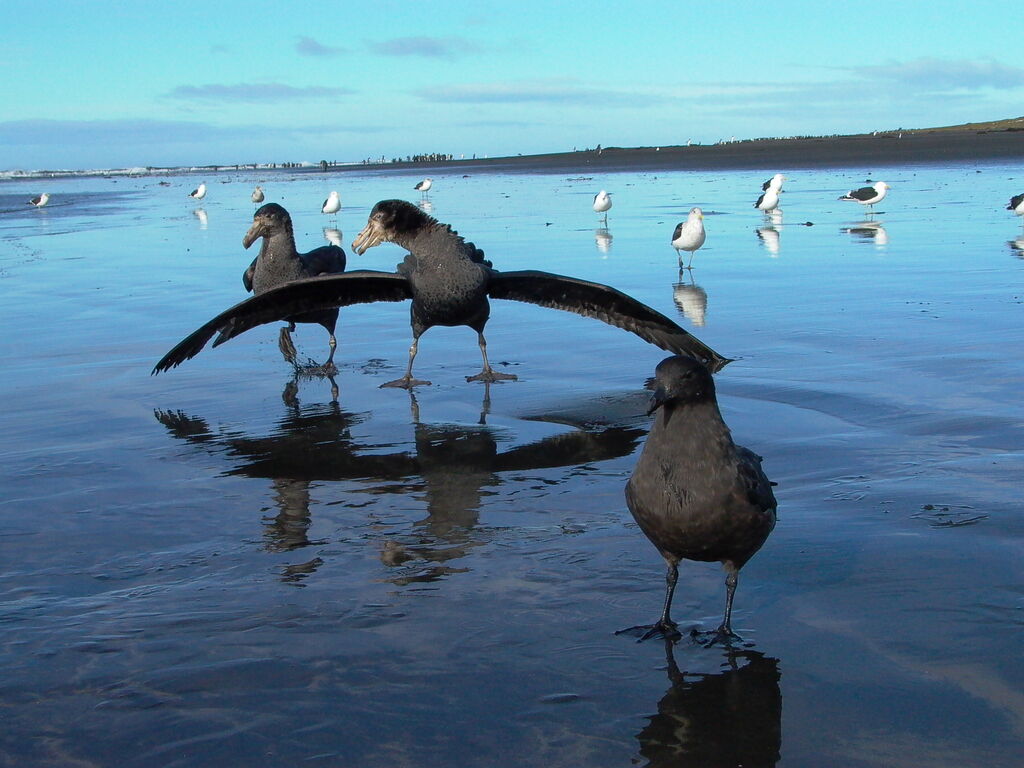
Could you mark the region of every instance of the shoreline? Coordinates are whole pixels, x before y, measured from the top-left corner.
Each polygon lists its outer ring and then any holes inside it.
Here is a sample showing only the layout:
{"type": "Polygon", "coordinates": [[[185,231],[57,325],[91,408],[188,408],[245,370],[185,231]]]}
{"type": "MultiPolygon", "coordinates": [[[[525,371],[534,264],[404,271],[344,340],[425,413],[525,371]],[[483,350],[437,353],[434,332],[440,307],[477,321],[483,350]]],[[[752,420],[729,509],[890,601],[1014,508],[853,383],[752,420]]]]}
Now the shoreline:
{"type": "MultiPolygon", "coordinates": [[[[612,147],[596,150],[466,160],[409,162],[330,167],[327,172],[380,171],[455,171],[473,169],[479,172],[523,173],[612,172],[655,170],[767,170],[999,161],[1024,161],[1024,130],[982,131],[936,130],[870,135],[747,140],[711,145],[624,148],[612,147]]],[[[315,167],[310,173],[324,172],[315,167]]]]}
{"type": "Polygon", "coordinates": [[[181,167],[157,167],[112,169],[11,171],[0,182],[72,177],[135,176],[175,176],[248,172],[268,174],[287,173],[294,174],[384,172],[421,174],[425,171],[495,173],[571,173],[643,171],[762,170],[869,167],[887,165],[947,164],[1004,161],[1024,161],[1024,128],[996,129],[943,129],[816,137],[751,139],[707,145],[588,149],[568,152],[438,161],[423,161],[313,165],[251,163],[181,167]]]}

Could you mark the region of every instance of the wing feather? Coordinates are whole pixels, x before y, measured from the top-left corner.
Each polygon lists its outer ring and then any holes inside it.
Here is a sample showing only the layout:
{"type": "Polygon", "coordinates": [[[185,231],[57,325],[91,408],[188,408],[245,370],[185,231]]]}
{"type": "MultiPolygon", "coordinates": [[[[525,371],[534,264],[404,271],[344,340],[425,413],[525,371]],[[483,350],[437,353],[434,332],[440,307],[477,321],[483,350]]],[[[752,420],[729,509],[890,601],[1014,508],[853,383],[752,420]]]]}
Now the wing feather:
{"type": "Polygon", "coordinates": [[[731,361],[716,352],[670,319],[648,306],[610,286],[565,276],[539,271],[526,270],[503,272],[493,271],[488,288],[490,298],[514,300],[567,311],[596,319],[631,332],[664,350],[693,357],[705,363],[713,372],[719,370],[731,361]]]}
{"type": "Polygon", "coordinates": [[[360,270],[340,274],[315,277],[291,282],[245,300],[214,317],[176,345],[154,366],[153,374],[168,370],[197,355],[216,334],[215,347],[256,326],[285,319],[296,314],[356,304],[380,301],[400,301],[411,298],[411,290],[406,278],[395,273],[360,270]]]}

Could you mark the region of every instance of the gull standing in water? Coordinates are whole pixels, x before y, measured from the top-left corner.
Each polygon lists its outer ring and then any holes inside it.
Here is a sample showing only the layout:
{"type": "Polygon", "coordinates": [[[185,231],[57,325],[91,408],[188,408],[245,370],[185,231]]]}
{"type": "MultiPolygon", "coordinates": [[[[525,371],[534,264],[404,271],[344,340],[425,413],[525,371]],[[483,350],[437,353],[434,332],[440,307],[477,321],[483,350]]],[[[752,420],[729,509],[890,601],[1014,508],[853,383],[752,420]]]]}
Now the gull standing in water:
{"type": "Polygon", "coordinates": [[[43,193],[40,195],[32,198],[28,203],[38,208],[44,207],[48,202],[50,198],[49,193],[43,193]]]}
{"type": "Polygon", "coordinates": [[[641,640],[660,634],[670,638],[678,634],[676,623],[670,617],[671,605],[678,576],[678,563],[683,559],[706,562],[721,561],[726,571],[726,604],[723,620],[713,639],[727,641],[736,637],[731,628],[731,613],[739,570],[761,547],[775,526],[777,504],[768,479],[761,468],[761,457],[733,442],[729,428],[724,422],[717,403],[713,378],[705,367],[690,357],[675,356],[665,359],[656,367],[654,395],[648,413],[658,413],[625,491],[627,505],[637,524],[667,562],[666,591],[662,615],[655,625],[630,628],[647,630],[641,640]]]}
{"type": "MultiPolygon", "coordinates": [[[[1024,194],[1012,196],[1006,208],[1006,209],[1014,213],[1019,216],[1024,217],[1024,194]]],[[[1022,218],[1022,224],[1024,224],[1024,218],[1022,218]]]]}
{"type": "Polygon", "coordinates": [[[322,208],[322,213],[330,215],[334,217],[341,208],[341,204],[339,195],[337,191],[333,190],[329,194],[328,198],[324,202],[322,208]]]}
{"type": "Polygon", "coordinates": [[[449,227],[426,215],[416,206],[403,200],[385,200],[374,205],[366,226],[351,244],[357,255],[383,242],[392,242],[410,251],[395,273],[362,270],[295,281],[246,300],[210,320],[179,343],[156,364],[152,373],[168,370],[197,355],[215,335],[214,347],[255,326],[296,315],[354,304],[411,299],[411,323],[413,338],[404,377],[381,385],[408,388],[429,382],[413,379],[412,370],[420,336],[434,326],[467,326],[476,331],[484,368],[466,380],[488,382],[517,379],[514,375],[495,372],[488,362],[483,331],[490,313],[489,299],[516,300],[562,310],[597,319],[633,333],[648,342],[674,353],[694,356],[716,371],[730,362],[667,317],[627,295],[609,286],[541,271],[526,270],[503,272],[494,269],[481,250],[449,227]]]}
{"type": "Polygon", "coordinates": [[[781,187],[774,187],[769,185],[758,198],[753,207],[764,212],[765,214],[769,214],[778,208],[780,200],[781,187]]]}
{"type": "Polygon", "coordinates": [[[604,213],[603,221],[607,224],[607,213],[612,206],[611,194],[602,189],[594,198],[593,206],[593,210],[599,214],[604,213]]]}
{"type": "Polygon", "coordinates": [[[254,189],[251,195],[251,202],[257,205],[265,201],[265,196],[261,186],[257,185],[254,189]]]}
{"type": "Polygon", "coordinates": [[[420,191],[423,196],[427,196],[428,193],[432,186],[432,179],[426,178],[419,182],[415,185],[414,189],[420,191]]]}
{"type": "Polygon", "coordinates": [[[873,213],[873,206],[886,197],[887,192],[891,187],[885,182],[877,182],[871,185],[854,190],[852,190],[837,199],[842,200],[854,201],[860,204],[869,206],[873,213]]]}
{"type": "Polygon", "coordinates": [[[682,264],[681,252],[686,251],[690,253],[689,262],[685,268],[691,269],[693,254],[704,244],[706,237],[703,221],[702,208],[694,207],[690,211],[686,220],[676,225],[671,242],[672,247],[676,249],[679,262],[680,271],[684,268],[682,264]]]}
{"type": "Polygon", "coordinates": [[[207,187],[204,181],[195,189],[189,193],[189,196],[198,201],[202,200],[206,196],[207,192],[207,187]]]}

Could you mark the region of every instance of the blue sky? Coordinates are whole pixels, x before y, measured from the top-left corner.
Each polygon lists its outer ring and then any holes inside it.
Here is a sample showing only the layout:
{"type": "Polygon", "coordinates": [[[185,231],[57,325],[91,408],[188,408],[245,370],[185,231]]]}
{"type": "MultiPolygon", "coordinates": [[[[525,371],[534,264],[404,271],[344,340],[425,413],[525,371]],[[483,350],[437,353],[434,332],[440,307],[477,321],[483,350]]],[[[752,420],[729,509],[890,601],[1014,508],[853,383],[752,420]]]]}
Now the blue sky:
{"type": "Polygon", "coordinates": [[[5,3],[0,39],[0,63],[4,75],[0,108],[0,169],[79,168],[331,160],[346,161],[430,152],[484,156],[571,150],[575,147],[667,145],[766,136],[844,133],[1017,117],[1024,114],[1024,55],[1019,18],[1010,4],[984,1],[849,0],[837,3],[778,0],[698,4],[675,2],[448,2],[444,0],[309,3],[220,0],[162,3],[37,2],[5,3]]]}

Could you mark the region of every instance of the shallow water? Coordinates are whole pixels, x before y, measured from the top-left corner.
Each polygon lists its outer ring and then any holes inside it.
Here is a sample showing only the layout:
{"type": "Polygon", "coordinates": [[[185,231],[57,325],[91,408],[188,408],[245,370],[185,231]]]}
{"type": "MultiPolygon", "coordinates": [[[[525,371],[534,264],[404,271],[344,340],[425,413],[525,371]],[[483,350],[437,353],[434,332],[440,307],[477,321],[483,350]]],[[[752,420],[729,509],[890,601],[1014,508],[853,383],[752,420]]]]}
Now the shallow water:
{"type": "MultiPolygon", "coordinates": [[[[492,362],[521,380],[489,387],[463,381],[480,367],[472,331],[437,327],[423,337],[415,372],[435,383],[414,395],[377,386],[402,372],[409,341],[408,306],[384,304],[342,311],[336,402],[326,379],[294,379],[277,351],[277,327],[264,326],[154,379],[149,369],[181,336],[244,296],[240,274],[255,254],[242,250],[255,182],[292,212],[301,249],[324,242],[320,204],[333,187],[343,196],[337,226],[349,244],[377,198],[417,198],[410,175],[224,174],[212,178],[201,208],[186,196],[200,177],[47,180],[53,202],[41,211],[23,205],[41,182],[0,184],[0,281],[4,363],[0,522],[0,750],[4,764],[163,765],[556,765],[1017,766],[1024,741],[1024,667],[1018,662],[1024,603],[1020,490],[1024,469],[1021,226],[1002,206],[1024,187],[1022,168],[982,164],[966,168],[918,167],[789,171],[782,221],[773,226],[750,206],[766,173],[619,173],[604,176],[435,174],[431,211],[482,247],[498,268],[540,268],[612,284],[677,319],[734,362],[717,377],[721,406],[737,440],[763,455],[780,503],[778,527],[741,575],[733,624],[745,641],[733,649],[635,641],[614,631],[657,618],[664,584],[662,559],[631,521],[621,493],[648,428],[644,382],[664,353],[615,328],[539,307],[494,302],[487,336],[492,362]],[[681,281],[669,240],[674,225],[693,204],[705,209],[708,240],[681,281]],[[887,180],[893,190],[873,218],[835,197],[869,178],[887,180]],[[602,186],[615,194],[607,228],[599,226],[589,202],[602,186]]],[[[716,627],[725,598],[718,565],[683,563],[674,613],[684,629],[716,627]]],[[[349,261],[352,267],[392,269],[403,251],[387,244],[349,261]]],[[[303,325],[295,335],[301,354],[323,359],[327,334],[303,325]]]]}

